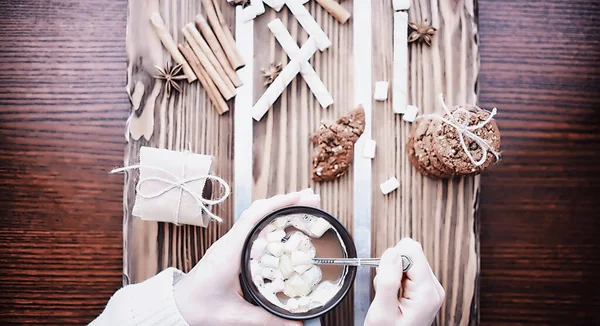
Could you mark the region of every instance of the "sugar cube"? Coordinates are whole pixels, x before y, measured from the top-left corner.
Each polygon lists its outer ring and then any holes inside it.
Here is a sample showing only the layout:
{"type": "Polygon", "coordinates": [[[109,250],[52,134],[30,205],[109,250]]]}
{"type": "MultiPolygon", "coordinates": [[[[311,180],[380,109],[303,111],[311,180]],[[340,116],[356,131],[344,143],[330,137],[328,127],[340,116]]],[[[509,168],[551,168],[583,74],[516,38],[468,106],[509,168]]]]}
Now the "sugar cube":
{"type": "Polygon", "coordinates": [[[410,0],[393,0],[393,9],[396,11],[402,10],[406,10],[410,9],[410,0]]]}
{"type": "Polygon", "coordinates": [[[400,185],[398,179],[397,181],[396,177],[392,177],[386,181],[381,184],[380,185],[381,192],[385,195],[386,195],[397,189],[400,185]]]}
{"type": "Polygon", "coordinates": [[[370,139],[366,139],[364,142],[363,146],[363,150],[362,154],[364,157],[371,158],[371,159],[375,157],[376,146],[376,142],[374,140],[370,139]]]}
{"type": "Polygon", "coordinates": [[[377,81],[375,85],[374,98],[375,100],[380,101],[386,101],[388,97],[388,89],[389,85],[388,82],[384,81],[377,81]]]}
{"type": "Polygon", "coordinates": [[[417,116],[419,109],[415,106],[411,105],[407,105],[406,111],[404,114],[402,119],[407,122],[414,122],[417,116]]]}

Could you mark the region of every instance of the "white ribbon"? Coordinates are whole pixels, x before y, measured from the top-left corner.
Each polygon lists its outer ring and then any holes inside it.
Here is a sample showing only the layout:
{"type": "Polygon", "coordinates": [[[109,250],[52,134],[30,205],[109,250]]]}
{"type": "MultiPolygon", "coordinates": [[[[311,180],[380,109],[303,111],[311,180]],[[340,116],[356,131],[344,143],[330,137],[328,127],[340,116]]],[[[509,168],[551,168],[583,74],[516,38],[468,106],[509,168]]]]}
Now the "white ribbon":
{"type": "Polygon", "coordinates": [[[443,94],[440,94],[440,98],[442,107],[450,119],[447,119],[440,115],[434,114],[421,115],[416,119],[421,119],[423,118],[441,121],[455,128],[458,134],[461,145],[467,156],[474,165],[478,167],[482,165],[486,162],[488,152],[492,153],[495,157],[496,161],[500,160],[500,153],[496,151],[483,139],[473,132],[483,127],[490,122],[497,113],[497,109],[493,108],[487,119],[478,124],[471,126],[469,124],[471,116],[471,112],[463,108],[458,108],[452,112],[450,110],[446,105],[444,99],[443,94]],[[472,155],[464,140],[465,136],[478,144],[482,151],[482,156],[480,160],[476,161],[472,155]],[[457,118],[462,115],[466,116],[463,120],[457,118]]]}
{"type": "Polygon", "coordinates": [[[181,178],[179,178],[167,170],[157,167],[138,164],[120,168],[114,169],[109,173],[117,173],[135,169],[147,168],[164,173],[170,176],[172,180],[154,176],[142,179],[140,179],[136,187],[137,194],[144,199],[151,199],[156,198],[174,189],[179,189],[180,193],[176,211],[176,219],[175,224],[178,225],[179,213],[183,192],[187,193],[194,198],[201,210],[211,218],[219,222],[224,222],[221,218],[211,212],[207,206],[219,204],[225,201],[231,192],[230,188],[226,181],[221,178],[216,176],[208,175],[184,178],[185,168],[183,169],[181,178]],[[223,190],[223,195],[216,199],[206,199],[189,187],[188,184],[199,180],[213,180],[218,182],[223,190]],[[158,181],[166,184],[165,188],[155,193],[147,194],[140,189],[142,184],[150,181],[158,181]]]}

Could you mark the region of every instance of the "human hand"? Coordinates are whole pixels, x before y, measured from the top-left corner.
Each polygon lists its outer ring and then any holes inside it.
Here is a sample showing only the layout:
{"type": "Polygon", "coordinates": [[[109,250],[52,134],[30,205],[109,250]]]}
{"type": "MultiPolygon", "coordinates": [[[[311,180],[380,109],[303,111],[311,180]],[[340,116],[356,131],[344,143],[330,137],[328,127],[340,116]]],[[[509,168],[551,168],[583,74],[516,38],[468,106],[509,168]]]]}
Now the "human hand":
{"type": "Polygon", "coordinates": [[[445,291],[433,273],[419,243],[409,238],[404,238],[393,248],[387,249],[382,256],[374,282],[376,294],[367,314],[365,326],[381,326],[401,325],[416,326],[431,325],[445,298],[445,291]],[[401,255],[405,255],[411,258],[413,264],[404,277],[401,255]]]}
{"type": "Polygon", "coordinates": [[[269,199],[257,200],[241,215],[239,219],[228,232],[210,247],[197,265],[174,286],[174,293],[177,305],[182,315],[190,325],[253,325],[268,326],[273,325],[298,326],[300,322],[283,319],[271,314],[265,310],[249,303],[243,299],[239,278],[242,251],[245,240],[254,227],[263,217],[280,208],[293,205],[318,206],[320,202],[320,195],[315,195],[310,188],[299,192],[276,196],[269,199]]]}

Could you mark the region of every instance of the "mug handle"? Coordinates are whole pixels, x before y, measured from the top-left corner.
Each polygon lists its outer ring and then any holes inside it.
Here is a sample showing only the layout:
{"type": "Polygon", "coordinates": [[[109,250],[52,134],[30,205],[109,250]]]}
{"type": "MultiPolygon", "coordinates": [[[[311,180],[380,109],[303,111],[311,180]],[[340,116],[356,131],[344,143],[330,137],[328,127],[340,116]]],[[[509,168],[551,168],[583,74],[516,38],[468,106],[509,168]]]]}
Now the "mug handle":
{"type": "Polygon", "coordinates": [[[321,326],[320,320],[321,319],[317,317],[317,318],[312,319],[303,321],[303,325],[306,326],[321,326]]]}

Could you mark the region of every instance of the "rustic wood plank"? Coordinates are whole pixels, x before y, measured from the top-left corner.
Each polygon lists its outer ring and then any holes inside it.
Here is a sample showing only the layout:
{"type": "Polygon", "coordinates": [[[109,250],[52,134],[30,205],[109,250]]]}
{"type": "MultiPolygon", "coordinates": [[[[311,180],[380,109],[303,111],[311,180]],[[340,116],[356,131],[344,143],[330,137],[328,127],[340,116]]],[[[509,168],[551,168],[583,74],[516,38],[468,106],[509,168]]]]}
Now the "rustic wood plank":
{"type": "MultiPolygon", "coordinates": [[[[150,140],[129,141],[125,151],[125,165],[136,164],[140,146],[150,146],[178,150],[186,150],[214,156],[213,169],[215,173],[232,184],[233,166],[232,138],[233,130],[233,122],[231,113],[219,116],[213,108],[207,96],[199,83],[183,83],[183,93],[173,93],[170,99],[155,90],[157,86],[151,76],[154,75],[153,65],[163,66],[171,60],[167,52],[160,44],[150,28],[148,20],[153,11],[158,11],[176,42],[181,43],[185,40],[180,30],[187,24],[194,21],[195,15],[201,12],[200,1],[129,1],[129,19],[127,28],[128,88],[132,94],[131,86],[141,81],[146,89],[139,105],[140,109],[153,111],[153,134],[150,140]]],[[[136,283],[144,280],[169,266],[174,266],[187,271],[198,261],[209,246],[227,231],[232,222],[232,205],[230,200],[213,210],[226,220],[223,224],[212,223],[207,229],[190,226],[177,226],[170,224],[145,221],[131,215],[135,194],[135,187],[138,171],[126,175],[124,198],[125,208],[124,231],[124,265],[125,283],[136,283]]],[[[233,23],[233,8],[224,4],[222,9],[228,21],[233,23]]]]}
{"type": "MultiPolygon", "coordinates": [[[[106,171],[123,163],[123,126],[130,108],[125,91],[125,36],[128,2],[111,0],[85,1],[64,0],[48,2],[13,0],[0,2],[2,29],[0,40],[0,178],[0,248],[0,323],[82,325],[97,317],[112,294],[120,286],[122,270],[122,181],[119,176],[107,177],[106,171]],[[73,273],[74,267],[91,265],[94,272],[73,273]]],[[[482,176],[481,209],[481,323],[486,325],[529,324],[598,324],[600,307],[598,269],[600,247],[597,193],[599,189],[598,116],[600,67],[597,63],[600,26],[594,20],[600,13],[600,7],[587,0],[548,1],[479,1],[481,54],[481,106],[501,108],[498,122],[502,131],[505,155],[502,164],[482,176]]]]}
{"type": "MultiPolygon", "coordinates": [[[[334,182],[318,184],[312,182],[310,173],[312,146],[309,141],[310,134],[316,130],[321,120],[333,120],[353,108],[353,84],[347,81],[353,80],[352,41],[352,19],[342,26],[319,5],[315,2],[310,2],[305,5],[321,27],[333,42],[332,46],[323,52],[317,52],[310,61],[314,68],[334,98],[334,104],[323,110],[300,75],[295,78],[275,104],[262,119],[254,125],[254,178],[253,195],[255,199],[304,188],[311,187],[323,197],[321,207],[340,219],[351,231],[353,214],[352,207],[353,193],[351,172],[334,182]]],[[[267,27],[268,23],[276,18],[280,18],[300,47],[307,40],[307,34],[285,6],[279,14],[272,10],[268,10],[254,21],[255,48],[254,73],[254,100],[256,101],[264,91],[264,80],[261,76],[260,69],[265,68],[272,62],[288,63],[288,58],[267,27]]],[[[350,295],[341,305],[322,319],[325,325],[351,324],[352,319],[352,296],[350,295]]],[[[347,11],[352,12],[352,2],[346,2],[342,4],[347,11]]]]}
{"type": "MultiPolygon", "coordinates": [[[[421,176],[409,163],[405,148],[411,124],[402,121],[401,116],[393,113],[392,106],[394,99],[392,95],[391,100],[384,102],[373,101],[373,136],[378,146],[373,165],[373,230],[378,236],[374,237],[374,255],[379,256],[389,247],[393,246],[403,237],[411,237],[421,242],[433,269],[446,291],[446,300],[436,321],[438,325],[464,325],[478,322],[478,293],[477,286],[479,270],[479,233],[475,218],[479,187],[479,177],[458,179],[450,181],[435,181],[421,176]],[[386,196],[381,194],[378,185],[394,175],[402,183],[398,190],[386,196]]],[[[408,104],[419,106],[421,113],[431,113],[441,109],[436,97],[443,91],[449,104],[476,103],[476,85],[479,68],[478,48],[475,39],[477,35],[475,5],[473,0],[454,2],[421,0],[412,2],[409,17],[410,22],[421,22],[427,19],[438,31],[432,46],[412,44],[409,48],[408,104]]],[[[380,25],[373,33],[373,81],[386,80],[393,84],[392,71],[393,57],[392,53],[393,11],[389,3],[373,2],[373,15],[380,25]]]]}

